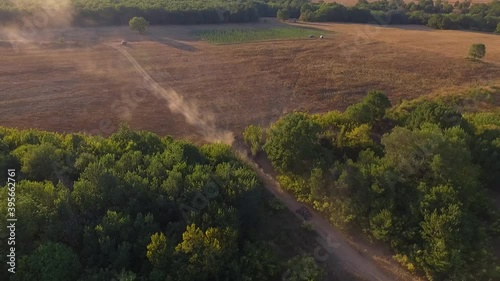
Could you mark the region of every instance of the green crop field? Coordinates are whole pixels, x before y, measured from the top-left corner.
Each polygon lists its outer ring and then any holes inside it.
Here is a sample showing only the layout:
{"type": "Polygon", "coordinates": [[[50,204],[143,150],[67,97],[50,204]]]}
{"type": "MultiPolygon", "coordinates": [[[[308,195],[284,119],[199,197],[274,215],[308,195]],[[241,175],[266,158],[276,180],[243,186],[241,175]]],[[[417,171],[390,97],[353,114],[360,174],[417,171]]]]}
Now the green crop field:
{"type": "Polygon", "coordinates": [[[261,41],[279,39],[294,39],[307,38],[311,35],[318,37],[326,32],[316,29],[289,27],[283,27],[281,28],[270,28],[248,29],[217,30],[209,30],[194,32],[196,37],[214,44],[226,44],[243,43],[261,41]]]}

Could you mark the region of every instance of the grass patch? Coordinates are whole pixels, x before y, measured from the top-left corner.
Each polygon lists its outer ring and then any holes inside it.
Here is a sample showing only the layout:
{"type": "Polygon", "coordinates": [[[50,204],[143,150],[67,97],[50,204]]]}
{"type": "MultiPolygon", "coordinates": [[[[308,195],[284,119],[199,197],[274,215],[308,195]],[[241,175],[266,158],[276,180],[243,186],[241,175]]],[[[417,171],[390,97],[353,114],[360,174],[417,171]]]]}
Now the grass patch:
{"type": "Polygon", "coordinates": [[[279,39],[293,39],[306,38],[310,35],[317,37],[326,33],[325,31],[307,28],[287,27],[281,28],[267,28],[245,29],[215,30],[210,30],[195,32],[195,36],[201,39],[209,42],[213,44],[226,44],[243,43],[279,39]]]}

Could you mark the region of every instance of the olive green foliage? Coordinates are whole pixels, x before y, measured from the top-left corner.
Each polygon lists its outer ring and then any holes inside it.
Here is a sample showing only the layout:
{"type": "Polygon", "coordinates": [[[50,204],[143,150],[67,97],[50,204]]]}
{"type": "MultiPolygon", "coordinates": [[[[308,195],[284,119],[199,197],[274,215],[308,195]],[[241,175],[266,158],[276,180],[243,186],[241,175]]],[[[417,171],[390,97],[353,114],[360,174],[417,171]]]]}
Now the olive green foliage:
{"type": "Polygon", "coordinates": [[[144,33],[149,26],[149,22],[145,19],[141,17],[133,17],[129,22],[130,29],[133,31],[136,31],[140,33],[144,33]]]}
{"type": "MultiPolygon", "coordinates": [[[[257,238],[252,233],[255,228],[266,228],[259,224],[264,213],[262,188],[259,180],[251,169],[239,161],[228,145],[212,144],[197,147],[185,141],[176,141],[169,137],[162,138],[150,132],[138,132],[122,127],[108,138],[76,134],[64,135],[33,130],[21,131],[0,127],[0,154],[8,156],[7,167],[17,169],[16,184],[16,217],[23,223],[16,224],[16,257],[20,257],[16,274],[12,280],[80,280],[84,281],[119,280],[173,280],[177,281],[210,280],[277,280],[284,272],[288,256],[270,250],[268,238],[257,238]]],[[[9,280],[5,262],[0,273],[0,280],[9,280]]],[[[7,217],[7,204],[0,204],[0,217],[7,217]]],[[[1,188],[0,201],[7,202],[7,188],[1,188]]],[[[7,239],[0,239],[0,248],[8,250],[7,239]]],[[[4,227],[0,231],[0,237],[8,237],[8,229],[4,227]]],[[[2,178],[0,184],[6,187],[6,178],[2,178]]]]}
{"type": "Polygon", "coordinates": [[[500,33],[500,24],[499,22],[496,29],[496,33],[500,33]]]}
{"type": "Polygon", "coordinates": [[[278,179],[282,186],[296,196],[300,201],[307,202],[338,226],[359,229],[376,239],[385,242],[393,248],[399,261],[412,272],[423,272],[429,280],[494,280],[498,278],[498,262],[493,257],[491,239],[499,234],[500,214],[488,197],[486,188],[497,189],[499,185],[498,181],[500,132],[500,118],[498,113],[485,113],[463,114],[455,109],[438,102],[419,103],[400,119],[390,119],[389,115],[385,115],[390,104],[386,97],[380,92],[372,92],[359,103],[351,106],[343,113],[337,111],[314,115],[295,113],[284,117],[271,126],[271,132],[264,147],[272,163],[280,172],[278,179]],[[293,163],[308,163],[297,170],[293,163]],[[313,151],[321,151],[321,158],[313,151]]]}
{"type": "Polygon", "coordinates": [[[264,142],[264,135],[263,128],[259,126],[251,125],[250,126],[246,128],[243,134],[243,138],[245,142],[250,148],[252,155],[256,155],[262,148],[262,146],[264,142]]]}
{"type": "Polygon", "coordinates": [[[476,60],[482,59],[486,54],[486,48],[484,44],[472,44],[469,50],[469,52],[468,54],[471,59],[476,60]]]}

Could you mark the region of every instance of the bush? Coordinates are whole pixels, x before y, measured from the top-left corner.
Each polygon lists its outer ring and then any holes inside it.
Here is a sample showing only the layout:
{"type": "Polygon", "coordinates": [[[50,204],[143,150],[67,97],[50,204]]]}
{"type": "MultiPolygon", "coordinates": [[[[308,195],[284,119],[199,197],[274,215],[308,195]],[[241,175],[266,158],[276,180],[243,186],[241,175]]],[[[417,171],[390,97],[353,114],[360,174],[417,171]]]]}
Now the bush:
{"type": "Polygon", "coordinates": [[[473,59],[473,60],[477,60],[482,58],[484,57],[486,53],[486,49],[485,45],[480,43],[481,44],[474,44],[470,47],[469,52],[469,57],[473,59]]]}
{"type": "Polygon", "coordinates": [[[500,23],[498,23],[496,30],[497,33],[500,33],[500,23]]]}
{"type": "Polygon", "coordinates": [[[149,26],[149,22],[144,19],[145,18],[139,17],[133,17],[129,22],[130,29],[133,31],[137,31],[140,33],[142,33],[146,31],[146,30],[149,26]]]}

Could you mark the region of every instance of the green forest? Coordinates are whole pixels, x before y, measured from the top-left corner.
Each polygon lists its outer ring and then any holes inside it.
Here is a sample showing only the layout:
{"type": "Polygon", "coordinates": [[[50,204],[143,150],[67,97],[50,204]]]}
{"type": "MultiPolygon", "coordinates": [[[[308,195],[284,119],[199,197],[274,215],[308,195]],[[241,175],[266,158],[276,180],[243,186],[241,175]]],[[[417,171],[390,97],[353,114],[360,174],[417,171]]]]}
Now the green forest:
{"type": "Polygon", "coordinates": [[[412,272],[424,275],[432,281],[457,280],[500,280],[500,263],[492,253],[492,241],[500,238],[500,211],[490,199],[493,192],[500,193],[500,114],[496,112],[467,112],[467,108],[490,100],[499,90],[476,89],[452,98],[432,100],[420,99],[392,105],[384,93],[377,91],[369,92],[361,102],[350,106],[343,112],[333,111],[322,114],[310,114],[302,112],[292,112],[281,118],[268,129],[252,125],[245,130],[244,138],[254,156],[266,155],[279,175],[278,179],[282,186],[298,199],[320,212],[334,224],[348,231],[363,232],[368,238],[385,243],[395,251],[395,259],[412,272]]]}
{"type": "MultiPolygon", "coordinates": [[[[0,280],[26,281],[111,280],[185,281],[222,280],[280,280],[285,271],[292,280],[322,281],[325,273],[312,257],[295,250],[302,242],[314,246],[310,233],[300,228],[299,220],[263,191],[262,184],[251,169],[237,159],[229,146],[218,144],[199,146],[146,132],[136,132],[124,127],[108,138],[78,134],[59,134],[32,130],[22,131],[0,127],[0,170],[5,171],[0,176],[0,185],[6,187],[8,168],[17,171],[15,191],[0,188],[0,201],[7,202],[7,197],[15,193],[16,239],[17,274],[9,274],[3,262],[0,280]]],[[[8,256],[7,238],[0,240],[1,256],[8,256]]],[[[0,205],[0,216],[6,218],[8,214],[7,203],[0,205]]],[[[7,228],[1,227],[0,237],[8,237],[7,228]]]]}
{"type": "MultiPolygon", "coordinates": [[[[73,24],[78,25],[96,24],[101,25],[123,25],[128,24],[129,20],[136,16],[145,18],[152,24],[200,24],[223,23],[253,22],[259,19],[259,10],[266,13],[276,15],[277,8],[270,12],[266,12],[267,4],[250,0],[227,0],[178,0],[174,1],[158,0],[137,1],[133,0],[69,0],[71,9],[68,13],[73,13],[73,24]]],[[[35,13],[44,9],[65,9],[64,5],[57,5],[48,6],[45,0],[19,0],[16,4],[9,0],[0,0],[0,20],[6,21],[13,20],[18,20],[25,14],[35,13]]]]}
{"type": "MultiPolygon", "coordinates": [[[[126,25],[132,17],[143,17],[153,24],[202,24],[256,22],[261,17],[297,18],[305,21],[320,22],[343,22],[366,23],[385,25],[396,24],[414,24],[425,25],[439,29],[467,29],[491,32],[500,32],[500,0],[495,0],[490,3],[473,4],[469,1],[450,3],[439,0],[420,0],[416,2],[406,2],[402,0],[382,0],[371,2],[364,0],[359,0],[355,6],[347,7],[337,3],[314,3],[309,0],[179,0],[172,1],[162,0],[149,0],[145,1],[127,0],[69,0],[71,11],[74,25],[126,25]]],[[[54,9],[67,7],[63,5],[48,6],[45,0],[0,0],[0,21],[19,21],[25,14],[33,14],[44,9],[54,9]]]]}
{"type": "MultiPolygon", "coordinates": [[[[343,22],[368,23],[384,25],[399,24],[411,24],[426,25],[433,28],[440,29],[466,29],[490,32],[500,32],[500,0],[495,0],[490,3],[472,4],[468,1],[462,2],[457,1],[453,4],[439,0],[422,0],[407,3],[402,0],[384,0],[369,2],[366,0],[358,0],[357,5],[350,7],[346,7],[340,4],[334,3],[325,3],[317,4],[309,3],[303,4],[300,8],[300,19],[305,21],[322,22],[343,22]]],[[[297,7],[285,8],[286,11],[293,11],[295,17],[297,14],[297,7]]]]}

